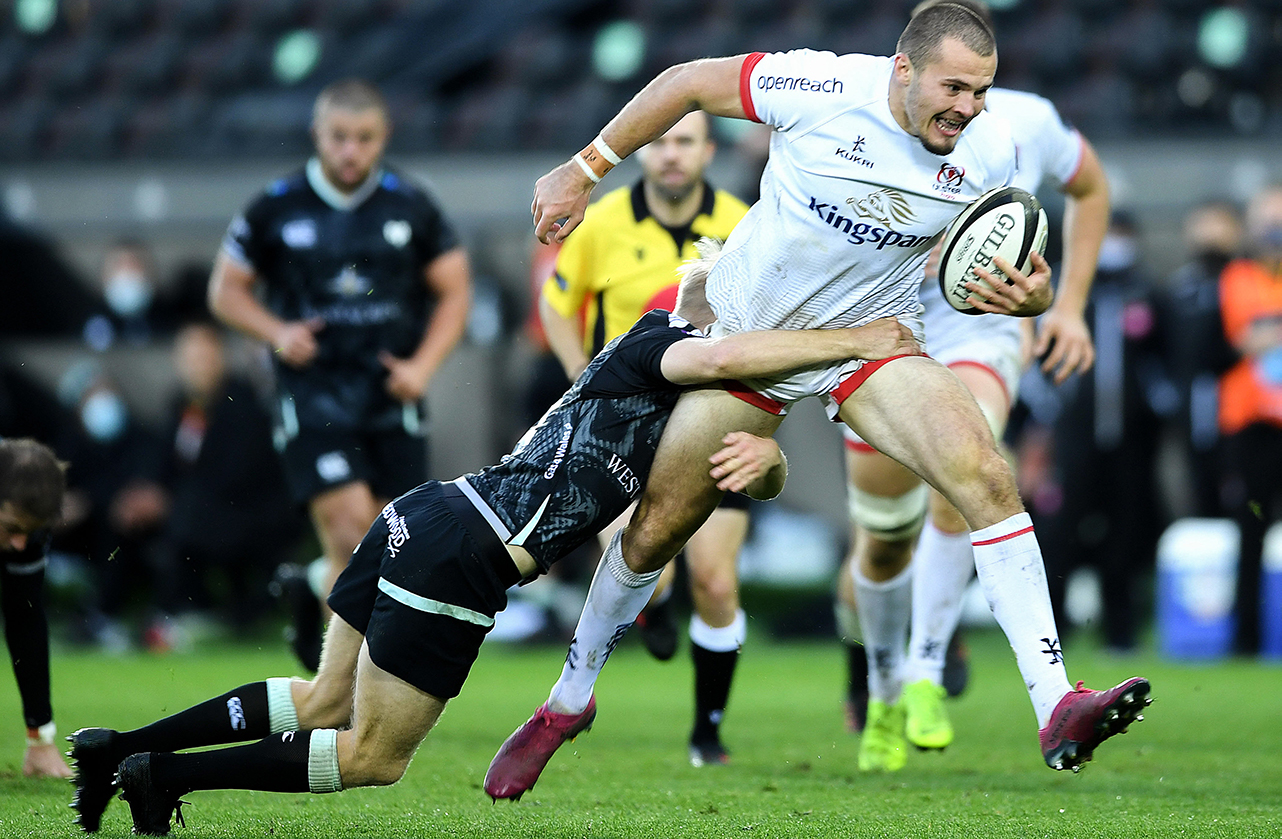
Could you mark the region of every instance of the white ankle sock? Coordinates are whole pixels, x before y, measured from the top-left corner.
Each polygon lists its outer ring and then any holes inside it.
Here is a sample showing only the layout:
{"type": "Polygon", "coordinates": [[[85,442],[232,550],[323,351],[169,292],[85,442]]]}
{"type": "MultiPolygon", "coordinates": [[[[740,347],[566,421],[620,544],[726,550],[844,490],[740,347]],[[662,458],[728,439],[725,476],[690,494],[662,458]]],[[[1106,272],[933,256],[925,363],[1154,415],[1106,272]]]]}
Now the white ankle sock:
{"type": "Polygon", "coordinates": [[[853,564],[851,571],[855,586],[859,620],[868,657],[868,685],[870,698],[890,704],[897,702],[903,683],[903,663],[909,623],[913,571],[911,565],[894,578],[878,583],[868,580],[853,564]]]}
{"type": "Polygon", "coordinates": [[[560,678],[552,689],[549,700],[552,710],[559,713],[580,713],[586,709],[596,680],[610,654],[646,604],[657,582],[660,571],[638,574],[629,569],[624,561],[621,545],[622,531],[618,531],[614,536],[602,557],[594,576],[560,678]]]}
{"type": "Polygon", "coordinates": [[[971,534],[975,564],[981,586],[994,615],[1011,645],[1036,713],[1039,729],[1045,727],[1056,704],[1070,690],[1049,597],[1042,555],[1028,513],[1021,513],[971,534]]]}
{"type": "Polygon", "coordinates": [[[746,637],[746,615],[740,608],[731,624],[724,627],[711,627],[696,613],[691,616],[689,627],[689,635],[691,642],[711,652],[730,652],[740,650],[746,637]]]}
{"type": "Polygon", "coordinates": [[[928,678],[936,685],[942,684],[947,646],[959,622],[965,590],[975,569],[969,532],[946,533],[928,522],[924,527],[913,557],[912,609],[911,632],[905,669],[906,683],[928,678]]]}

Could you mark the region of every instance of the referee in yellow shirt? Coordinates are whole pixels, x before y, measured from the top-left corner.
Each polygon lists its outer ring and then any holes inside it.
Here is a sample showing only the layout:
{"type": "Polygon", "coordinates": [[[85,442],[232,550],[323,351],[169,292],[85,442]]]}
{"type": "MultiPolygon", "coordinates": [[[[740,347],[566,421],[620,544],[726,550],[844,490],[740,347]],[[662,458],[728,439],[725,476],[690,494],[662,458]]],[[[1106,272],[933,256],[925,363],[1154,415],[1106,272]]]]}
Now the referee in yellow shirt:
{"type": "MultiPolygon", "coordinates": [[[[583,221],[568,238],[558,256],[554,274],[544,283],[538,309],[550,345],[572,382],[606,343],[628,330],[643,313],[656,308],[673,309],[678,285],[677,266],[698,255],[694,243],[703,236],[725,240],[749,207],[725,191],[714,190],[702,177],[715,152],[708,116],[698,110],[685,116],[661,137],[638,152],[644,176],[635,185],[614,190],[589,207],[583,221]]],[[[695,673],[695,719],[690,741],[690,759],[694,766],[724,763],[729,759],[718,733],[747,624],[738,599],[736,560],[748,528],[747,498],[728,493],[722,504],[685,546],[695,611],[689,629],[695,673]]],[[[663,589],[639,619],[649,651],[662,660],[673,657],[677,636],[663,589]]],[[[626,523],[630,510],[601,538],[606,539],[626,523]]]]}

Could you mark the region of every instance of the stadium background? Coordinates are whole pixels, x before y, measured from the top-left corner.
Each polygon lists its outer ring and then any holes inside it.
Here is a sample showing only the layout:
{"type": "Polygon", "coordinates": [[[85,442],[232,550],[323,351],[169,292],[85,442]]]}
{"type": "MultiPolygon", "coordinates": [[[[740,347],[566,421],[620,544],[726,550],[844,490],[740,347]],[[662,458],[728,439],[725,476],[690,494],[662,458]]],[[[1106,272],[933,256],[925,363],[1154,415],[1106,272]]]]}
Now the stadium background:
{"type": "MultiPolygon", "coordinates": [[[[524,387],[530,353],[519,328],[531,304],[529,198],[535,177],[576,151],[641,84],[672,63],[700,56],[801,47],[890,54],[912,4],[906,0],[490,0],[469,4],[445,0],[3,0],[0,4],[0,197],[11,220],[47,234],[90,286],[105,249],[122,236],[140,237],[153,248],[161,278],[211,261],[227,222],[266,181],[297,165],[310,149],[307,131],[313,97],[326,82],[350,75],[366,76],[385,89],[397,122],[389,156],[393,163],[431,184],[462,232],[475,264],[477,296],[469,337],[432,387],[437,477],[449,477],[493,461],[520,433],[513,398],[524,387]]],[[[1115,206],[1133,212],[1143,232],[1143,259],[1151,275],[1164,278],[1183,258],[1180,218],[1196,201],[1219,196],[1241,201],[1282,172],[1275,152],[1282,116],[1282,3],[1272,0],[1222,4],[1185,0],[1001,0],[993,2],[1001,60],[997,83],[1044,93],[1095,143],[1112,182],[1115,206]]],[[[838,436],[811,401],[780,432],[794,469],[781,506],[820,516],[837,533],[845,532],[838,436]]],[[[122,382],[135,410],[145,419],[158,413],[172,384],[166,347],[115,348],[99,358],[122,382]]],[[[8,354],[51,383],[87,351],[80,341],[23,338],[3,335],[8,354]]],[[[710,173],[713,182],[743,193],[755,191],[743,124],[721,120],[716,129],[723,147],[710,173]]],[[[638,171],[630,160],[604,186],[622,186],[638,171]]],[[[1171,494],[1178,509],[1181,476],[1173,475],[1171,494]]]]}

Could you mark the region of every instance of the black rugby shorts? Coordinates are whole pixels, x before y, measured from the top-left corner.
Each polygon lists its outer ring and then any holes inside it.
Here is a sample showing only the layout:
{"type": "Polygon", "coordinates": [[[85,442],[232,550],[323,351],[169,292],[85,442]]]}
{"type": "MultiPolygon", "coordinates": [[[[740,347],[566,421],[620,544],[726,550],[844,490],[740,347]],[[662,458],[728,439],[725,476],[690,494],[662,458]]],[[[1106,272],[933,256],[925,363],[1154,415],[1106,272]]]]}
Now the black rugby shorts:
{"type": "Polygon", "coordinates": [[[296,435],[286,441],[282,453],[287,478],[292,496],[297,503],[307,503],[321,493],[358,481],[368,484],[376,498],[394,498],[409,491],[426,480],[429,466],[428,444],[425,437],[398,428],[376,431],[317,429],[302,427],[296,435]]]}
{"type": "Polygon", "coordinates": [[[521,578],[504,545],[465,498],[453,487],[431,481],[393,502],[376,521],[336,582],[327,602],[336,614],[366,636],[371,658],[378,667],[442,700],[457,696],[498,613],[507,605],[506,591],[521,578]]]}

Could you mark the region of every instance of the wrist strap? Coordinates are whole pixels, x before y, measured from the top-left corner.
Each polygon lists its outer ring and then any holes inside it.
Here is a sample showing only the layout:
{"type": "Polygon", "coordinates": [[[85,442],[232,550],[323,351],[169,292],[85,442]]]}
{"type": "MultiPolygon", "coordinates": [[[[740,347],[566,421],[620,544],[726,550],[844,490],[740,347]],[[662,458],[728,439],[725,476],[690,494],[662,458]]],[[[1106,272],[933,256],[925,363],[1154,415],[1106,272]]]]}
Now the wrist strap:
{"type": "Polygon", "coordinates": [[[51,720],[50,722],[35,728],[28,727],[27,732],[27,746],[50,745],[54,744],[57,732],[55,723],[51,720]]]}
{"type": "Polygon", "coordinates": [[[582,153],[576,154],[572,159],[589,179],[595,184],[601,182],[601,176],[596,173],[583,158],[582,153]]]}
{"type": "Polygon", "coordinates": [[[621,162],[621,159],[610,147],[600,134],[593,141],[575,156],[575,160],[584,172],[594,183],[598,183],[608,172],[621,162]]]}

